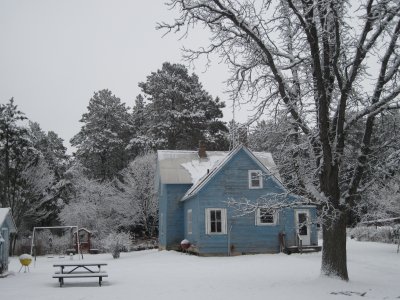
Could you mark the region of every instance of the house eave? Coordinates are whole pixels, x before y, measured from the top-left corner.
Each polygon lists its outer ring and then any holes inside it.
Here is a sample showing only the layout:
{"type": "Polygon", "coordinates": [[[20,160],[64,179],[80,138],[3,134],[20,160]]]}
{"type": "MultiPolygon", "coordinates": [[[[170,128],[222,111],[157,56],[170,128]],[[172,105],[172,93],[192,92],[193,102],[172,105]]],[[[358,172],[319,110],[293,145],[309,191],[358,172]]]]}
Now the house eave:
{"type": "Polygon", "coordinates": [[[13,217],[11,213],[11,208],[2,208],[8,211],[5,214],[4,220],[2,222],[0,219],[0,227],[2,227],[4,223],[8,223],[9,227],[9,232],[12,233],[16,233],[18,232],[16,224],[13,217]]]}

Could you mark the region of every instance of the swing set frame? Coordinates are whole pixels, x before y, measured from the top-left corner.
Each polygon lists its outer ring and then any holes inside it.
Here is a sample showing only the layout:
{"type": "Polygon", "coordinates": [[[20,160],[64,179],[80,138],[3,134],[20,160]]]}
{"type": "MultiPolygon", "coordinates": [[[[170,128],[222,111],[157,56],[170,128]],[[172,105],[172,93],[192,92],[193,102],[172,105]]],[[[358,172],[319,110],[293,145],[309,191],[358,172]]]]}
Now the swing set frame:
{"type": "Polygon", "coordinates": [[[34,251],[36,245],[35,244],[35,234],[37,230],[41,230],[50,229],[48,230],[55,229],[75,229],[76,231],[72,233],[72,235],[73,237],[76,232],[76,241],[78,254],[78,258],[80,254],[80,256],[83,260],[83,254],[81,250],[80,241],[78,231],[79,230],[78,226],[51,226],[47,227],[34,227],[33,230],[31,241],[31,245],[30,254],[32,257],[34,253],[34,260],[36,263],[36,251],[34,251]]]}

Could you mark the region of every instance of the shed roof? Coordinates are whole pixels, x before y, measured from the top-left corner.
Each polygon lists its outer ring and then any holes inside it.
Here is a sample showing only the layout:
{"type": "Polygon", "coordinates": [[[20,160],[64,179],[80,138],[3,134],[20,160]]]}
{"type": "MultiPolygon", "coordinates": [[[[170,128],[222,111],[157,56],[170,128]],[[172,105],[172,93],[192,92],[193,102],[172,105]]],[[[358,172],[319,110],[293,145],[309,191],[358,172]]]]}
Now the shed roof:
{"type": "Polygon", "coordinates": [[[15,223],[11,214],[11,209],[9,208],[0,208],[0,228],[4,226],[7,221],[11,233],[17,232],[17,229],[15,223]]]}
{"type": "MultiPolygon", "coordinates": [[[[159,174],[161,183],[166,184],[191,184],[195,185],[205,176],[213,170],[224,161],[231,152],[225,151],[207,151],[207,158],[200,158],[197,151],[169,150],[157,150],[159,174]]],[[[281,181],[277,168],[270,153],[266,152],[252,152],[259,162],[269,170],[271,174],[281,181]]]]}

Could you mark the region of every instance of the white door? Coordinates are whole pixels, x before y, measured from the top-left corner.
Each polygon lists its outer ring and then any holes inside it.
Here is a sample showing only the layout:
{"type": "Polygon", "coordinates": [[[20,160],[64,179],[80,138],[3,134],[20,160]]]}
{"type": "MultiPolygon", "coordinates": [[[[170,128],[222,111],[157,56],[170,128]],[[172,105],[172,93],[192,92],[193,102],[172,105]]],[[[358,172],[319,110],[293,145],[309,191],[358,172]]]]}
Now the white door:
{"type": "Polygon", "coordinates": [[[295,215],[297,232],[302,241],[302,246],[307,246],[311,244],[310,237],[311,232],[310,223],[310,215],[309,210],[296,210],[295,215]]]}

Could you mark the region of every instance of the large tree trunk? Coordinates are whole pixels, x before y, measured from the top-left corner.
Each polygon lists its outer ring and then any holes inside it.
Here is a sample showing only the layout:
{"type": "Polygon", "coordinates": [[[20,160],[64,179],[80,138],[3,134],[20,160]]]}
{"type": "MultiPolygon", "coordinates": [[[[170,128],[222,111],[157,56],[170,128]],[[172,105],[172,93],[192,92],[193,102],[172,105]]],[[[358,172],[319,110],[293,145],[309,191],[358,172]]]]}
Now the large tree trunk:
{"type": "Polygon", "coordinates": [[[346,246],[346,215],[342,213],[337,219],[333,220],[325,220],[323,227],[323,237],[322,260],[321,271],[323,275],[339,277],[341,279],[346,281],[349,279],[347,269],[346,246]]]}
{"type": "Polygon", "coordinates": [[[346,214],[340,203],[339,174],[339,170],[338,165],[325,164],[323,167],[324,171],[320,176],[320,181],[321,189],[327,198],[328,212],[322,215],[323,227],[323,239],[322,260],[321,271],[323,275],[336,277],[348,281],[346,250],[346,214]]]}

